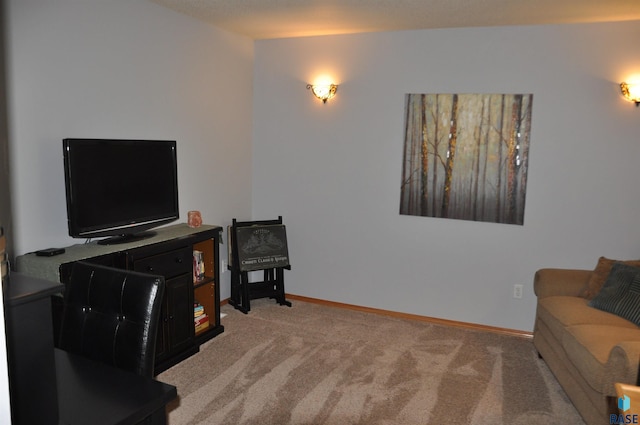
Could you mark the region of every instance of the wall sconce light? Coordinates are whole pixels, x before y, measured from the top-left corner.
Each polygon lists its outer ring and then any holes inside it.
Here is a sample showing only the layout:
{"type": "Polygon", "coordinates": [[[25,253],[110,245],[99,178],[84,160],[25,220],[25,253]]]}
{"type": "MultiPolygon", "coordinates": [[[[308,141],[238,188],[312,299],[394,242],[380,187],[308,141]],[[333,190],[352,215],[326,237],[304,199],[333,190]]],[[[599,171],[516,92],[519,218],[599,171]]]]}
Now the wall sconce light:
{"type": "Polygon", "coordinates": [[[314,96],[326,103],[328,99],[330,99],[334,97],[339,86],[335,84],[326,84],[314,85],[308,84],[305,88],[310,89],[314,96]]]}
{"type": "Polygon", "coordinates": [[[624,97],[628,100],[635,103],[636,107],[640,106],[640,84],[629,84],[623,81],[620,85],[621,91],[624,97]]]}

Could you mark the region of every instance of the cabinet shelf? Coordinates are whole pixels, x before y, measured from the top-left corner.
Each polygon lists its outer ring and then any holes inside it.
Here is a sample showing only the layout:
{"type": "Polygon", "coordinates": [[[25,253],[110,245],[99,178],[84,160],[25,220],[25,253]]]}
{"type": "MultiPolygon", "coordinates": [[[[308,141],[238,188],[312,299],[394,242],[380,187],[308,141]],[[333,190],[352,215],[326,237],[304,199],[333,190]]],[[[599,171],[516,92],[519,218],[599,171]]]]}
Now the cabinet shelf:
{"type": "Polygon", "coordinates": [[[201,286],[205,285],[209,283],[215,283],[215,278],[212,276],[205,276],[205,278],[194,281],[193,286],[194,284],[194,289],[195,289],[201,286]]]}

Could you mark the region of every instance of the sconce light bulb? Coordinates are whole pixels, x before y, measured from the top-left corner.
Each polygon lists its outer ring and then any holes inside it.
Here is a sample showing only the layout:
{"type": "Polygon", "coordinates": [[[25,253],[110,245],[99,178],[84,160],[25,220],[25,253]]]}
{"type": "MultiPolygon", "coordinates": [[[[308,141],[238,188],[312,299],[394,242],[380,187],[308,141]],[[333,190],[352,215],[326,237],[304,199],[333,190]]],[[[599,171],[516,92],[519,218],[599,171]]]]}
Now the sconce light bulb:
{"type": "Polygon", "coordinates": [[[635,103],[636,107],[640,106],[640,84],[630,84],[625,82],[621,82],[620,87],[621,91],[624,97],[628,100],[635,103]]]}
{"type": "Polygon", "coordinates": [[[326,103],[328,99],[330,99],[334,97],[337,91],[338,85],[334,84],[330,84],[314,85],[308,84],[305,88],[310,89],[314,96],[326,103]]]}

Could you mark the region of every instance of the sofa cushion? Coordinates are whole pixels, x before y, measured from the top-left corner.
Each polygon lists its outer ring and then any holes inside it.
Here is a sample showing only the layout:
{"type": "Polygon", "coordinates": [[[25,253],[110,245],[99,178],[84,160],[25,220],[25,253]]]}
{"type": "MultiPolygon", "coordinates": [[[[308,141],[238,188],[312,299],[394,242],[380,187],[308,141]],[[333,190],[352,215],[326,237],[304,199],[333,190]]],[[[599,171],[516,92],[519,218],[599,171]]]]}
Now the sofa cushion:
{"type": "Polygon", "coordinates": [[[595,390],[599,392],[604,392],[605,386],[609,384],[605,370],[611,350],[622,341],[640,341],[640,328],[622,328],[615,326],[593,324],[591,325],[579,325],[568,327],[562,341],[562,345],[569,359],[587,383],[595,390]]]}
{"type": "Polygon", "coordinates": [[[587,305],[589,301],[581,297],[561,296],[553,296],[538,300],[537,315],[540,320],[544,322],[557,340],[562,341],[567,326],[595,324],[611,326],[634,329],[639,329],[633,323],[614,314],[599,310],[587,305]]]}
{"type": "Polygon", "coordinates": [[[589,302],[590,306],[615,314],[628,320],[640,326],[640,268],[620,263],[614,264],[608,277],[600,292],[589,302]]]}
{"type": "Polygon", "coordinates": [[[633,266],[640,267],[640,260],[620,261],[604,257],[600,257],[591,277],[590,278],[586,288],[582,294],[582,296],[588,299],[593,299],[601,289],[610,273],[612,266],[617,262],[619,262],[633,266]]]}

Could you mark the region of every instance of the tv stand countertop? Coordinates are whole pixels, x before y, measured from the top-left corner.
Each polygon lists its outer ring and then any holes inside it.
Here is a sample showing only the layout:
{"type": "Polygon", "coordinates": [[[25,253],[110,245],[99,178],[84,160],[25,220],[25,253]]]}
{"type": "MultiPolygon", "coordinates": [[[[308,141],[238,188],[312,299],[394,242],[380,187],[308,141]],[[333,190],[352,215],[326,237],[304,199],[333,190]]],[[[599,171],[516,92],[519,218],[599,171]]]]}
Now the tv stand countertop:
{"type": "Polygon", "coordinates": [[[66,247],[63,254],[48,257],[44,256],[37,256],[34,252],[16,257],[16,268],[18,272],[22,272],[31,276],[55,282],[61,282],[60,269],[61,264],[70,263],[109,254],[178,239],[206,231],[220,228],[220,226],[210,225],[202,225],[196,228],[190,227],[184,223],[152,229],[157,234],[148,238],[120,244],[110,245],[102,245],[95,241],[88,243],[77,244],[66,247]]]}

